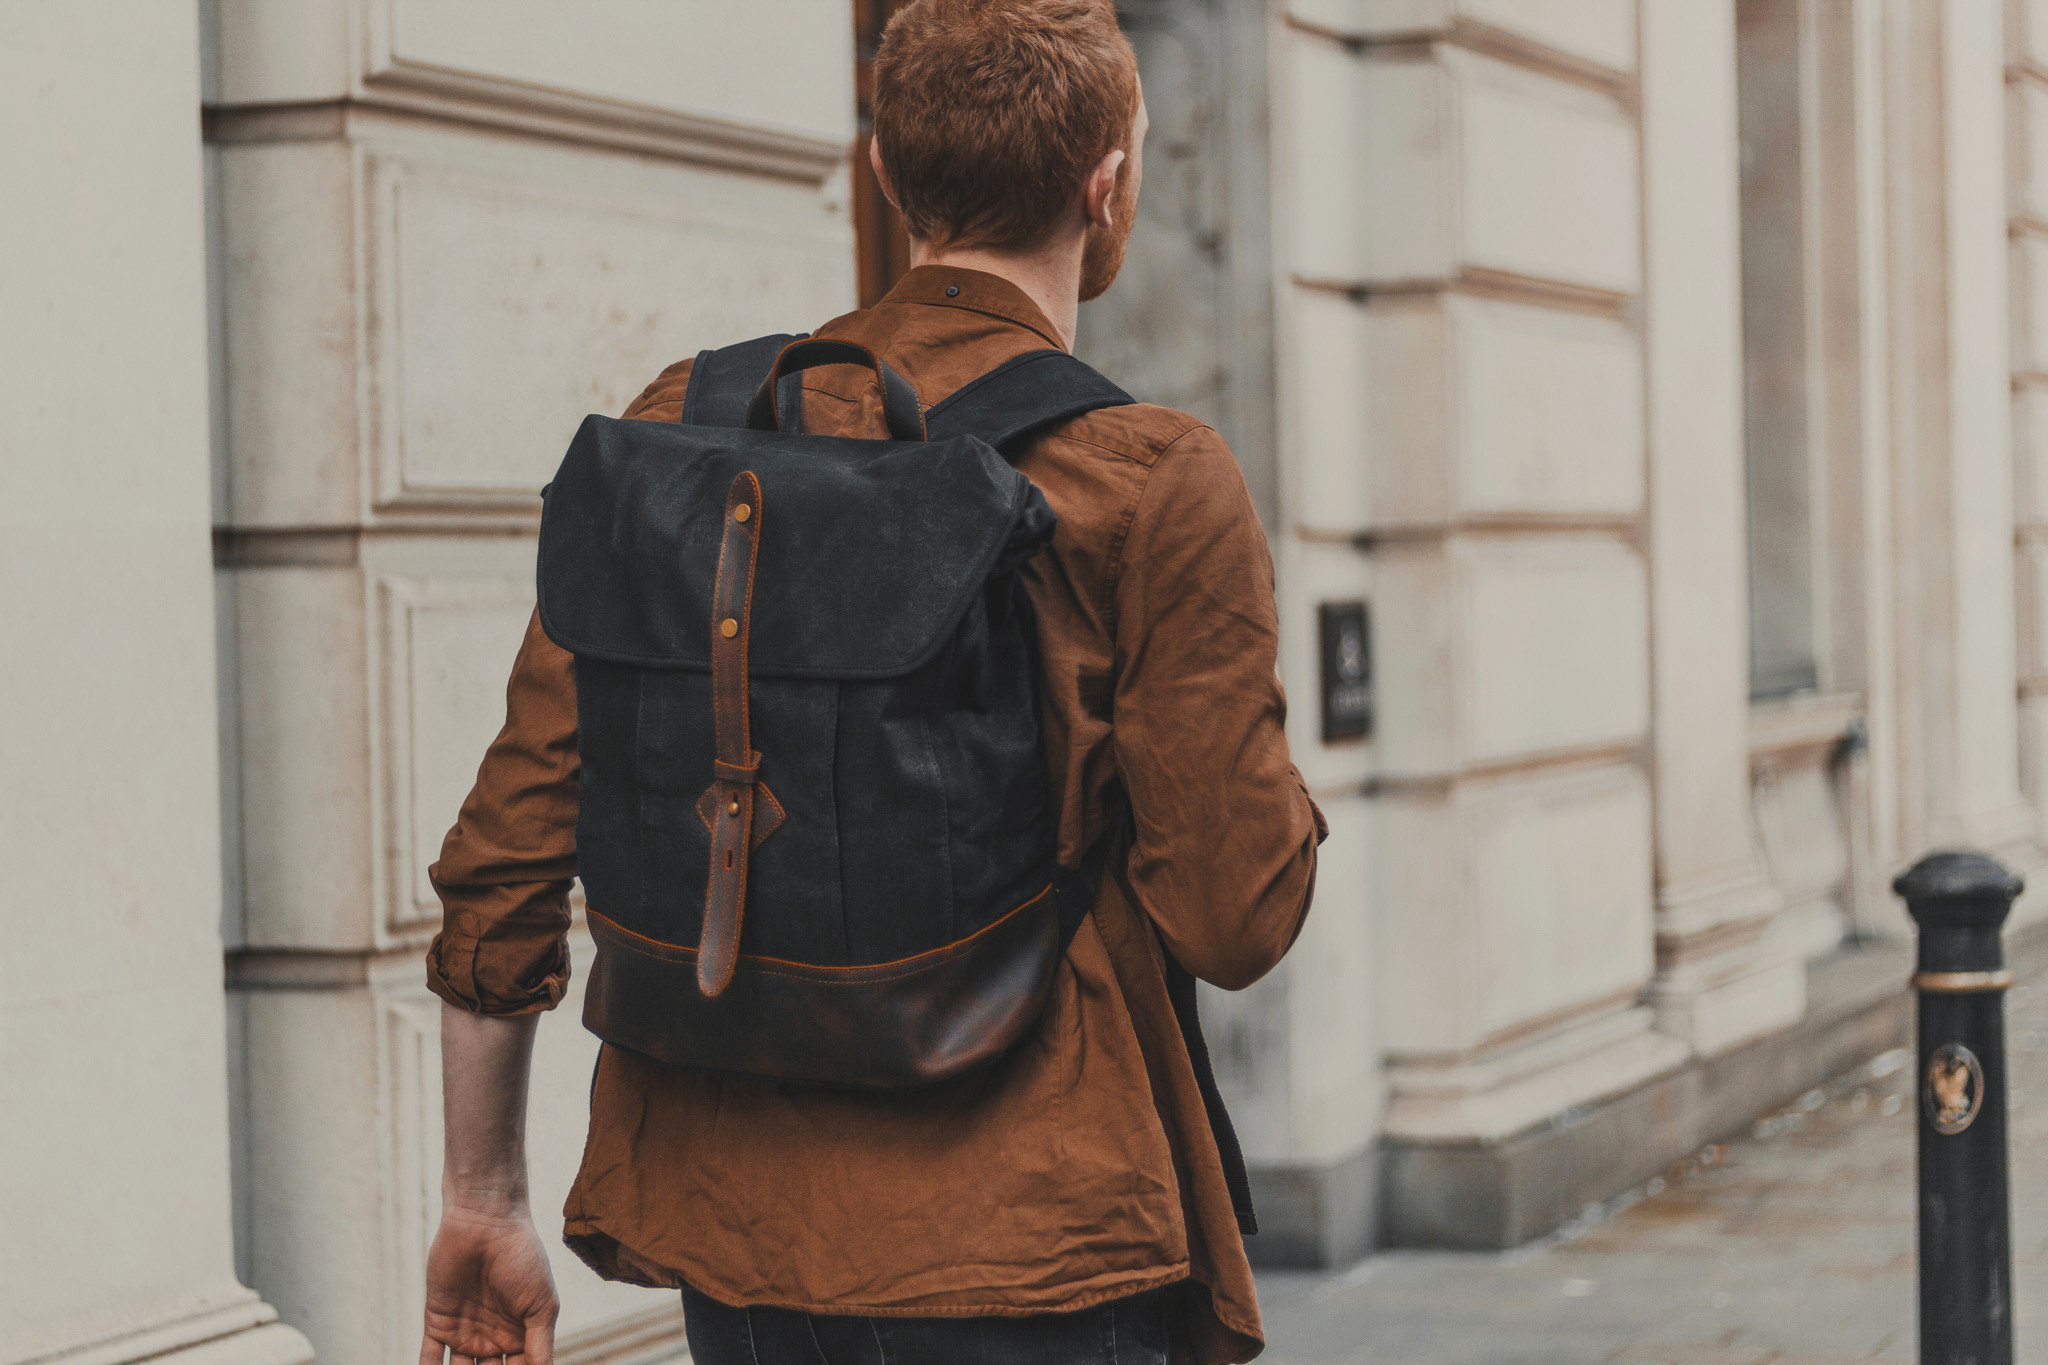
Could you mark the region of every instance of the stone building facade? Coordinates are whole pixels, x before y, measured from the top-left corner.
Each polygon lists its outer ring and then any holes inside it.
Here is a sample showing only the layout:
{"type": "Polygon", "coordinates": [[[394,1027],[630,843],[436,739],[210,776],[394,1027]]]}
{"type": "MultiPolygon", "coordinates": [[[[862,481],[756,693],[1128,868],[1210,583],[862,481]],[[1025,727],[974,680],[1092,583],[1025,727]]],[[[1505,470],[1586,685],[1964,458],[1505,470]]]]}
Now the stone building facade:
{"type": "MultiPolygon", "coordinates": [[[[1891,873],[1932,845],[1968,842],[2034,871],[2048,844],[2048,2],[1991,0],[1128,0],[1154,118],[1145,204],[1124,284],[1084,312],[1081,348],[1130,389],[1212,419],[1233,442],[1273,539],[1296,754],[1334,829],[1304,940],[1272,978],[1205,1006],[1262,1205],[1261,1260],[1333,1265],[1383,1243],[1500,1246],[1530,1239],[1898,1036],[1905,1014],[1891,873]],[[1371,733],[1325,736],[1323,632],[1363,605],[1371,733]]],[[[618,410],[660,367],[707,344],[811,325],[855,301],[857,241],[855,23],[839,1],[82,0],[0,7],[0,165],[17,211],[0,218],[0,563],[6,566],[5,736],[8,918],[23,970],[0,1006],[0,1364],[364,1365],[410,1358],[439,1181],[436,1014],[419,962],[440,915],[424,873],[502,710],[502,682],[530,604],[536,493],[582,414],[618,410]]],[[[599,1283],[562,1251],[564,1362],[654,1362],[682,1349],[671,1297],[599,1283]]],[[[569,1002],[540,1036],[530,1139],[537,1210],[558,1206],[576,1161],[594,1049],[569,1002]]]]}

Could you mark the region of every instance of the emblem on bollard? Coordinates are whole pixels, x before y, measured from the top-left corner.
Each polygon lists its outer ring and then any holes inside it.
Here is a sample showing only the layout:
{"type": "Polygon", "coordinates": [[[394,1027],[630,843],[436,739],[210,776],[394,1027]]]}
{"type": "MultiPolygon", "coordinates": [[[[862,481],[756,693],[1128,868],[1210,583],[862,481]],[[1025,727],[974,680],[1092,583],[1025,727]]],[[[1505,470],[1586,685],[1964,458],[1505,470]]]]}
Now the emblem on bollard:
{"type": "Polygon", "coordinates": [[[1925,1077],[1923,1097],[1930,1122],[1937,1132],[1946,1136],[1959,1134],[1969,1128],[1981,1108],[1985,1087],[1982,1066],[1975,1054],[1959,1043],[1944,1043],[1930,1057],[1925,1077]]]}

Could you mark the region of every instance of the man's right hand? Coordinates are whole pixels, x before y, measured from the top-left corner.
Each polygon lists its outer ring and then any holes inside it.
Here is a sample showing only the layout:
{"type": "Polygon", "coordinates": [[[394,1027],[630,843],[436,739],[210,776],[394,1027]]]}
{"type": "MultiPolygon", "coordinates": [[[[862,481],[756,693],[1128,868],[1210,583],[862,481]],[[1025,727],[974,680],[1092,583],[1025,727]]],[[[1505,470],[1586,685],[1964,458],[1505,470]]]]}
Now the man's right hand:
{"type": "Polygon", "coordinates": [[[543,1243],[525,1209],[490,1214],[450,1206],[445,1211],[427,1261],[425,1328],[420,1365],[442,1365],[444,1349],[452,1352],[451,1365],[507,1360],[511,1365],[551,1365],[559,1303],[543,1243]]]}

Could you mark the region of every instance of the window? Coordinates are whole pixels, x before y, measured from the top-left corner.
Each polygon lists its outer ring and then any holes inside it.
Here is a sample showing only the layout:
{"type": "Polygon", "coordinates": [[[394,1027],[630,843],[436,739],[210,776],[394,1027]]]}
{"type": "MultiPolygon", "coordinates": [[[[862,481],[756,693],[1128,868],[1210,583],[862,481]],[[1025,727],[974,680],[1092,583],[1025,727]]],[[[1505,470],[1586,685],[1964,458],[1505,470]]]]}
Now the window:
{"type": "Polygon", "coordinates": [[[1848,9],[1814,0],[1737,0],[1742,300],[1752,697],[1760,699],[1814,691],[1846,693],[1862,686],[1861,517],[1853,58],[1848,9]]]}

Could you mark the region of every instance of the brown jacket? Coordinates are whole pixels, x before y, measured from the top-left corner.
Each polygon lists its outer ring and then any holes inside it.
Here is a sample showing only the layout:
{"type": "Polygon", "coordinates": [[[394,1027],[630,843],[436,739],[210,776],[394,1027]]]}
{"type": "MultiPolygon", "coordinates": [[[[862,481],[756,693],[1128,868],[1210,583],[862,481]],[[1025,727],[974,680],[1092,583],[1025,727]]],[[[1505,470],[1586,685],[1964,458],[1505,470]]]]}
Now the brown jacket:
{"type": "MultiPolygon", "coordinates": [[[[1215,431],[1182,413],[1141,405],[1092,413],[1040,440],[1019,462],[1060,517],[1055,546],[1029,569],[1044,655],[1047,750],[1061,813],[1061,860],[1072,867],[1106,826],[1115,786],[1129,795],[1138,831],[1128,867],[1135,907],[1110,877],[1070,949],[1041,1025],[991,1069],[912,1096],[832,1092],[679,1071],[606,1047],[594,1081],[587,1151],[565,1210],[568,1242],[602,1275],[647,1285],[689,1285],[727,1302],[885,1316],[1013,1315],[1072,1309],[1182,1281],[1184,1359],[1246,1361],[1262,1346],[1255,1294],[1214,1139],[1165,986],[1164,951],[1205,980],[1236,989],[1268,972],[1296,937],[1308,906],[1322,821],[1289,758],[1276,667],[1276,619],[1269,552],[1235,459],[1215,431]]],[[[431,874],[445,905],[444,929],[429,951],[429,984],[445,1001],[482,1014],[516,1014],[552,1007],[566,989],[578,768],[572,660],[532,625],[511,673],[507,718],[431,874]]],[[[979,272],[923,266],[880,302],[818,330],[870,346],[908,379],[927,406],[1013,355],[1062,343],[1039,309],[1007,281],[979,272]]],[[[805,429],[846,435],[881,432],[880,393],[867,371],[838,366],[806,372],[805,429]]],[[[676,421],[690,366],[665,370],[625,416],[676,421]]]]}

